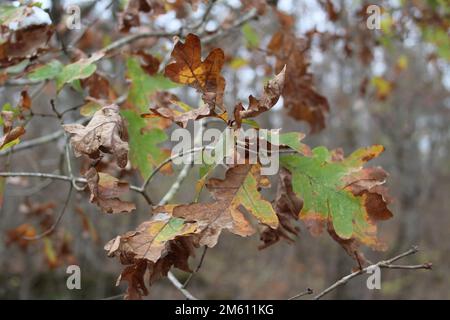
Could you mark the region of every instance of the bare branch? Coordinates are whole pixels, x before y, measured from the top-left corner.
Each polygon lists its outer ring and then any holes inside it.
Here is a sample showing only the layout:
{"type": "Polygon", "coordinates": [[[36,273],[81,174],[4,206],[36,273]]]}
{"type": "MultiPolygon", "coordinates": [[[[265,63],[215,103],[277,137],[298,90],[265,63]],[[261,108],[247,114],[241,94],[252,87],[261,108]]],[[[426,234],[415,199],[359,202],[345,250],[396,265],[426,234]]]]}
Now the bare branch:
{"type": "Polygon", "coordinates": [[[132,34],[128,36],[119,39],[119,40],[115,41],[102,49],[102,50],[105,54],[122,47],[124,46],[140,39],[152,37],[166,37],[170,38],[176,36],[180,36],[179,32],[171,32],[173,33],[167,32],[163,32],[159,31],[161,32],[144,32],[132,34]]]}
{"type": "Polygon", "coordinates": [[[183,288],[185,288],[185,290],[193,277],[200,269],[202,265],[206,255],[208,247],[206,246],[204,246],[204,250],[203,251],[199,262],[196,268],[189,276],[186,280],[183,285],[183,288]]]}
{"type": "Polygon", "coordinates": [[[306,290],[295,295],[288,299],[289,300],[295,300],[303,296],[313,294],[313,290],[311,288],[307,288],[306,290]]]}
{"type": "Polygon", "coordinates": [[[359,270],[348,275],[342,278],[318,294],[313,299],[318,300],[327,294],[339,287],[345,284],[353,278],[363,274],[367,273],[367,271],[377,267],[381,268],[392,269],[424,269],[428,270],[431,269],[432,265],[431,263],[425,263],[421,265],[413,265],[409,266],[401,265],[393,265],[392,263],[403,258],[414,254],[418,252],[418,247],[414,245],[411,249],[392,258],[384,261],[380,261],[363,269],[359,270]]]}
{"type": "Polygon", "coordinates": [[[198,300],[196,297],[191,294],[188,290],[184,289],[182,284],[179,281],[173,274],[173,273],[169,271],[167,276],[169,280],[188,300],[198,300]]]}

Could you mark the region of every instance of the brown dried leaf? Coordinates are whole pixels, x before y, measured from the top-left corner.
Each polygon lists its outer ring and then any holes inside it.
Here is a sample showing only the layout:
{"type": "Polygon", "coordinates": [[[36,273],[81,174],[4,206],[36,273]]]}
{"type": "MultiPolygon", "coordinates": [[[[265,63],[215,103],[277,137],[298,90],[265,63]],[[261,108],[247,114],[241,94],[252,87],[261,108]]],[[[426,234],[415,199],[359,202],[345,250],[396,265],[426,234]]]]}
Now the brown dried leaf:
{"type": "Polygon", "coordinates": [[[166,92],[158,92],[153,96],[153,100],[156,106],[150,108],[151,113],[142,114],[141,116],[144,118],[152,118],[159,117],[170,120],[176,123],[180,126],[184,128],[186,127],[189,120],[197,120],[205,117],[212,116],[217,116],[207,105],[203,105],[198,108],[194,109],[179,101],[178,97],[170,93],[166,92]]]}
{"type": "Polygon", "coordinates": [[[99,159],[102,153],[107,153],[115,156],[118,166],[123,168],[127,165],[128,143],[125,141],[126,137],[126,130],[122,118],[119,113],[119,108],[116,104],[111,104],[97,111],[86,127],[80,124],[73,124],[63,125],[64,130],[72,135],[71,142],[76,156],[86,155],[93,159],[99,159]]]}
{"type": "Polygon", "coordinates": [[[128,183],[120,181],[117,179],[105,173],[98,173],[95,168],[90,168],[85,175],[91,195],[90,200],[91,203],[95,203],[106,213],[112,213],[129,212],[137,208],[133,203],[120,200],[118,197],[122,194],[129,191],[129,187],[128,183]]]}
{"type": "Polygon", "coordinates": [[[204,61],[201,60],[201,46],[199,37],[193,34],[188,34],[184,43],[178,40],[170,56],[176,61],[165,67],[165,75],[173,81],[181,84],[185,84],[193,87],[203,93],[202,99],[213,110],[215,106],[222,107],[223,103],[223,97],[225,86],[225,80],[220,73],[224,62],[224,53],[222,49],[218,48],[212,50],[204,61]]]}
{"type": "Polygon", "coordinates": [[[10,16],[3,20],[0,26],[0,37],[2,40],[0,46],[0,67],[7,67],[16,64],[25,59],[34,57],[38,55],[40,51],[44,50],[53,33],[54,29],[47,13],[40,8],[35,6],[31,7],[27,6],[23,6],[17,8],[10,16]]]}
{"type": "Polygon", "coordinates": [[[283,238],[289,242],[293,242],[292,236],[298,236],[300,229],[292,224],[299,219],[298,214],[301,210],[303,203],[295,194],[292,187],[292,175],[288,170],[281,168],[279,172],[277,191],[276,198],[274,205],[276,213],[280,222],[280,223],[277,229],[267,228],[262,232],[260,238],[264,243],[258,248],[263,249],[277,242],[283,238]]]}
{"type": "Polygon", "coordinates": [[[253,234],[255,230],[242,212],[242,207],[246,211],[251,214],[261,223],[272,228],[277,228],[279,223],[276,215],[270,203],[262,198],[258,191],[262,187],[268,187],[267,180],[260,176],[259,165],[238,165],[226,171],[226,176],[224,180],[212,178],[208,181],[206,185],[208,189],[212,194],[216,201],[212,203],[191,204],[176,206],[173,210],[173,217],[181,217],[188,220],[196,221],[201,232],[196,238],[199,246],[207,245],[208,247],[212,247],[216,245],[221,232],[225,229],[235,234],[246,237],[253,234]]]}
{"type": "Polygon", "coordinates": [[[249,107],[245,110],[240,110],[243,109],[241,103],[236,106],[239,110],[234,112],[236,122],[240,125],[242,119],[244,119],[258,116],[258,115],[271,109],[278,101],[284,87],[286,66],[284,66],[280,73],[270,80],[264,88],[264,93],[262,98],[258,100],[250,94],[249,99],[249,107]]]}

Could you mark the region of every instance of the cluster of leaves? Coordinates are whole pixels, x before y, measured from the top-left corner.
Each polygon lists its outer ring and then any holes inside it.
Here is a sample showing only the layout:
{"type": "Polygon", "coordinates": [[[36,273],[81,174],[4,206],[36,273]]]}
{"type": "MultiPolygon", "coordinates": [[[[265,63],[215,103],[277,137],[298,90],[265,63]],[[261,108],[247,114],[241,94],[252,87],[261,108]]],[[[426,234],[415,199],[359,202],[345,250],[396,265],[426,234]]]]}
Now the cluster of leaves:
{"type": "MultiPolygon", "coordinates": [[[[234,108],[227,108],[224,101],[226,82],[221,70],[229,59],[221,48],[212,49],[202,60],[201,37],[192,33],[180,36],[171,53],[171,62],[167,65],[144,49],[125,52],[128,83],[126,101],[119,101],[116,90],[97,68],[98,61],[109,58],[106,48],[88,55],[78,50],[65,65],[55,58],[42,64],[36,57],[44,51],[52,31],[49,23],[26,24],[24,16],[34,16],[41,8],[34,6],[17,7],[1,7],[0,16],[2,39],[0,50],[0,61],[2,68],[25,61],[25,67],[18,74],[34,82],[46,81],[54,84],[57,94],[67,85],[88,96],[80,111],[84,122],[63,125],[75,155],[89,161],[82,171],[90,194],[90,201],[106,213],[132,212],[137,206],[120,198],[130,190],[130,184],[113,176],[122,170],[137,169],[143,181],[147,181],[154,169],[171,153],[160,145],[167,140],[166,129],[174,124],[183,127],[194,121],[205,118],[218,118],[236,139],[238,129],[248,125],[259,128],[255,117],[270,111],[282,96],[284,107],[292,118],[309,123],[313,133],[324,129],[329,108],[328,100],[317,91],[307,57],[312,37],[301,38],[296,35],[294,18],[273,8],[281,29],[273,34],[265,50],[267,61],[275,61],[274,67],[267,62],[271,74],[276,73],[266,84],[260,97],[250,95],[247,107],[240,101],[235,101],[234,108]],[[168,90],[186,85],[200,92],[202,103],[195,109],[168,90]],[[41,36],[29,47],[19,43],[20,51],[12,45],[11,39],[21,32],[24,43],[29,44],[27,37],[32,37],[36,29],[41,36]],[[114,169],[104,170],[105,161],[114,169]]],[[[109,241],[104,248],[110,256],[118,257],[124,268],[118,280],[128,282],[126,298],[137,299],[148,294],[148,287],[175,267],[190,273],[188,261],[200,246],[215,247],[223,230],[244,237],[251,236],[260,228],[261,248],[265,248],[283,239],[292,242],[299,233],[298,220],[302,222],[313,235],[321,234],[324,229],[360,264],[367,262],[359,249],[360,244],[381,250],[386,246],[377,238],[377,222],[393,217],[388,208],[390,201],[385,185],[387,173],[379,167],[365,167],[366,162],[378,156],[385,149],[378,145],[360,149],[345,157],[342,151],[318,147],[311,149],[300,141],[306,136],[301,132],[278,133],[278,144],[287,153],[281,156],[281,167],[278,173],[276,198],[272,201],[264,197],[260,189],[270,187],[270,180],[261,174],[261,165],[244,158],[242,164],[229,166],[222,180],[213,176],[218,163],[203,165],[197,186],[198,193],[205,186],[210,195],[209,201],[151,207],[151,218],[130,231],[109,241]]],[[[165,2],[146,0],[130,0],[120,15],[120,31],[129,32],[140,27],[142,15],[158,15],[173,9],[179,17],[186,15],[184,1],[165,2]]],[[[20,120],[24,111],[31,109],[31,100],[24,90],[19,108],[2,108],[3,136],[0,141],[0,148],[11,148],[25,132],[24,126],[13,126],[13,119],[20,120]]],[[[9,240],[26,247],[23,236],[32,237],[37,233],[31,225],[23,225],[10,232],[9,240]]],[[[258,14],[265,14],[270,8],[266,1],[243,1],[245,10],[255,9],[258,14]]],[[[250,47],[258,47],[260,43],[247,23],[242,29],[250,47]]],[[[331,20],[336,18],[338,13],[329,1],[323,1],[331,20]]],[[[159,167],[163,172],[171,172],[171,166],[159,167]]],[[[199,2],[192,0],[189,4],[193,10],[199,2]]],[[[91,229],[87,220],[82,219],[87,231],[91,229]]],[[[277,140],[268,136],[269,145],[277,140]]],[[[41,227],[48,230],[50,222],[41,227]]]]}
{"type": "MultiPolygon", "coordinates": [[[[387,206],[389,199],[384,188],[387,174],[380,168],[363,168],[364,163],[377,156],[383,151],[383,147],[377,146],[358,150],[345,159],[340,151],[330,151],[322,146],[311,151],[300,143],[301,133],[281,134],[281,144],[301,153],[282,156],[277,200],[272,203],[263,197],[259,190],[270,185],[269,179],[261,175],[259,164],[246,164],[231,166],[227,171],[224,179],[210,178],[206,180],[206,187],[212,196],[213,202],[163,206],[155,208],[151,219],[143,223],[134,231],[128,232],[111,240],[105,248],[110,256],[117,256],[126,267],[119,280],[128,282],[127,298],[137,298],[147,294],[144,278],[144,273],[149,272],[149,285],[175,267],[189,272],[188,259],[194,252],[193,248],[202,246],[215,247],[223,229],[245,238],[255,233],[254,221],[264,229],[261,236],[264,248],[282,238],[292,240],[291,236],[299,233],[292,221],[301,218],[314,235],[320,233],[325,225],[334,239],[344,247],[348,253],[364,264],[364,257],[358,251],[358,245],[362,243],[377,249],[383,248],[376,236],[376,222],[392,216],[387,206]]],[[[222,110],[224,82],[220,73],[223,60],[222,49],[214,49],[205,60],[201,60],[200,39],[191,33],[183,43],[178,41],[172,53],[174,61],[166,67],[165,74],[173,81],[196,88],[202,95],[205,105],[197,109],[176,113],[170,107],[175,104],[169,100],[169,104],[161,104],[143,117],[162,117],[183,126],[189,121],[205,117],[216,117],[228,120],[228,114],[222,110]]],[[[227,122],[232,130],[239,129],[243,119],[254,117],[271,109],[284,91],[285,69],[268,83],[260,100],[250,95],[248,108],[237,102],[233,112],[234,121],[227,122]]]]}

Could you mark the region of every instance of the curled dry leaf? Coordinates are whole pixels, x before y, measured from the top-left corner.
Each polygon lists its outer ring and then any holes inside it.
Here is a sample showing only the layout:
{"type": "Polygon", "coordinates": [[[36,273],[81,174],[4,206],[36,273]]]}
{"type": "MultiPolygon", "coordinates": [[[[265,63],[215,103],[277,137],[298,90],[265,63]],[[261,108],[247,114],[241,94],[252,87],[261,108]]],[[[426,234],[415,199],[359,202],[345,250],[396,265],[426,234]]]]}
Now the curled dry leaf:
{"type": "Polygon", "coordinates": [[[187,105],[183,103],[174,95],[170,93],[166,92],[157,92],[153,97],[153,101],[155,102],[155,106],[150,108],[151,113],[142,114],[141,116],[144,118],[150,118],[159,117],[170,120],[176,123],[181,127],[186,128],[189,120],[197,120],[209,116],[215,115],[207,105],[203,105],[198,108],[194,109],[187,105]]]}
{"type": "Polygon", "coordinates": [[[46,48],[48,42],[53,33],[53,29],[51,20],[48,14],[42,9],[36,6],[23,6],[17,7],[3,4],[0,8],[0,36],[1,40],[0,47],[0,67],[6,67],[18,63],[23,60],[38,55],[40,51],[46,48]]]}
{"type": "MultiPolygon", "coordinates": [[[[346,158],[339,152],[331,152],[322,147],[314,148],[312,157],[302,157],[295,155],[288,155],[281,158],[281,164],[292,173],[293,192],[304,201],[300,217],[312,234],[320,234],[325,226],[333,238],[342,245],[349,254],[354,257],[358,244],[364,244],[380,251],[386,247],[377,237],[377,222],[391,218],[392,214],[387,206],[391,201],[384,186],[388,174],[380,168],[363,168],[364,163],[379,155],[385,149],[378,144],[371,147],[359,149],[346,158]]],[[[357,260],[362,260],[363,256],[357,255],[357,260]]]]}
{"type": "Polygon", "coordinates": [[[239,127],[242,119],[244,119],[258,116],[258,115],[271,109],[278,101],[284,87],[286,66],[284,66],[282,70],[274,78],[270,80],[264,88],[264,93],[261,99],[257,99],[251,95],[249,97],[249,105],[247,109],[243,110],[242,106],[238,107],[240,111],[234,113],[239,127]]]}
{"type": "Polygon", "coordinates": [[[120,200],[119,196],[129,191],[129,186],[127,182],[123,182],[105,173],[98,173],[95,168],[90,168],[85,175],[89,189],[91,193],[90,199],[91,203],[95,203],[106,213],[111,213],[130,212],[136,208],[133,203],[120,200]]]}
{"type": "Polygon", "coordinates": [[[63,125],[64,130],[72,135],[71,142],[76,156],[86,155],[92,159],[99,159],[102,153],[107,153],[115,156],[118,166],[122,168],[126,167],[128,156],[128,144],[126,140],[126,129],[124,125],[123,120],[119,113],[119,107],[114,104],[103,107],[94,114],[90,122],[85,126],[78,124],[73,124],[63,125]]]}
{"type": "Polygon", "coordinates": [[[274,207],[280,223],[277,229],[267,228],[261,233],[260,238],[263,243],[259,248],[263,249],[277,242],[281,239],[285,239],[289,242],[293,242],[292,236],[297,236],[299,233],[299,228],[292,224],[299,219],[299,211],[301,211],[303,203],[301,199],[294,193],[292,185],[292,175],[288,170],[281,168],[279,172],[277,191],[274,207]]]}
{"type": "Polygon", "coordinates": [[[184,43],[178,40],[170,56],[176,61],[165,67],[165,76],[177,83],[188,85],[195,88],[199,91],[203,93],[202,98],[207,105],[213,110],[215,106],[222,108],[223,102],[223,97],[225,86],[225,78],[220,74],[224,61],[224,53],[222,49],[218,48],[212,50],[204,61],[201,60],[201,46],[199,37],[193,34],[188,34],[184,43]]]}
{"type": "Polygon", "coordinates": [[[89,97],[96,99],[103,99],[107,101],[114,101],[117,97],[117,96],[110,84],[109,80],[105,77],[96,72],[87,78],[81,80],[82,87],[88,90],[89,97]]]}
{"type": "Polygon", "coordinates": [[[155,75],[158,71],[159,69],[160,63],[159,59],[158,59],[152,55],[143,51],[144,50],[139,50],[134,54],[140,57],[140,65],[143,70],[149,75],[151,76],[155,75]]]}

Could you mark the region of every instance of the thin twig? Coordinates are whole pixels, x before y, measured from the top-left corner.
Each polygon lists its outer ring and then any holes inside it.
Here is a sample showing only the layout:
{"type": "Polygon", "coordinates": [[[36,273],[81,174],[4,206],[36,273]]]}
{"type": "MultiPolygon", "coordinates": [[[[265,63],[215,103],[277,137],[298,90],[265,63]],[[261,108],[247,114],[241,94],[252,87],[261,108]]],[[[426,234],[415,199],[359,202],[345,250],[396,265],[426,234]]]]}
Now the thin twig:
{"type": "Polygon", "coordinates": [[[206,246],[204,246],[204,249],[201,256],[199,263],[194,271],[190,273],[190,274],[186,280],[183,285],[183,289],[184,287],[186,289],[192,278],[200,269],[202,265],[206,255],[208,247],[206,246]]]}
{"type": "Polygon", "coordinates": [[[288,299],[289,300],[295,300],[303,296],[313,294],[313,290],[311,288],[307,288],[306,290],[295,295],[288,299]]]}
{"type": "Polygon", "coordinates": [[[31,240],[36,240],[41,239],[46,236],[52,233],[56,228],[59,224],[63,217],[65,213],[70,200],[73,189],[73,184],[71,184],[70,187],[69,191],[63,206],[56,220],[51,227],[46,230],[40,234],[37,235],[32,237],[22,237],[23,239],[33,241],[31,240]]]}
{"type": "Polygon", "coordinates": [[[418,247],[414,245],[411,249],[392,258],[384,261],[380,261],[377,263],[369,266],[361,270],[352,273],[342,278],[324,290],[314,297],[315,301],[321,298],[325,295],[336,289],[336,288],[345,284],[351,279],[365,273],[369,270],[372,270],[377,267],[381,268],[394,269],[427,269],[427,270],[431,269],[432,265],[431,263],[425,263],[421,265],[408,266],[400,265],[402,266],[397,265],[393,265],[392,263],[407,256],[414,254],[418,252],[418,247]]]}
{"type": "Polygon", "coordinates": [[[160,31],[158,32],[143,32],[134,34],[121,38],[118,40],[101,49],[101,51],[105,53],[105,54],[122,47],[130,43],[140,39],[152,37],[168,37],[168,38],[176,36],[180,36],[179,32],[166,32],[160,31]]]}
{"type": "Polygon", "coordinates": [[[185,152],[181,152],[172,156],[167,158],[163,161],[155,168],[144,182],[140,188],[143,192],[144,191],[149,183],[156,174],[166,165],[176,159],[185,155],[194,153],[208,149],[213,147],[205,146],[201,146],[203,147],[198,147],[190,149],[185,152]]]}
{"type": "Polygon", "coordinates": [[[180,283],[178,279],[174,276],[172,272],[169,271],[167,275],[168,278],[175,287],[189,300],[199,300],[194,296],[189,292],[189,291],[184,288],[183,289],[183,284],[180,283]]]}

